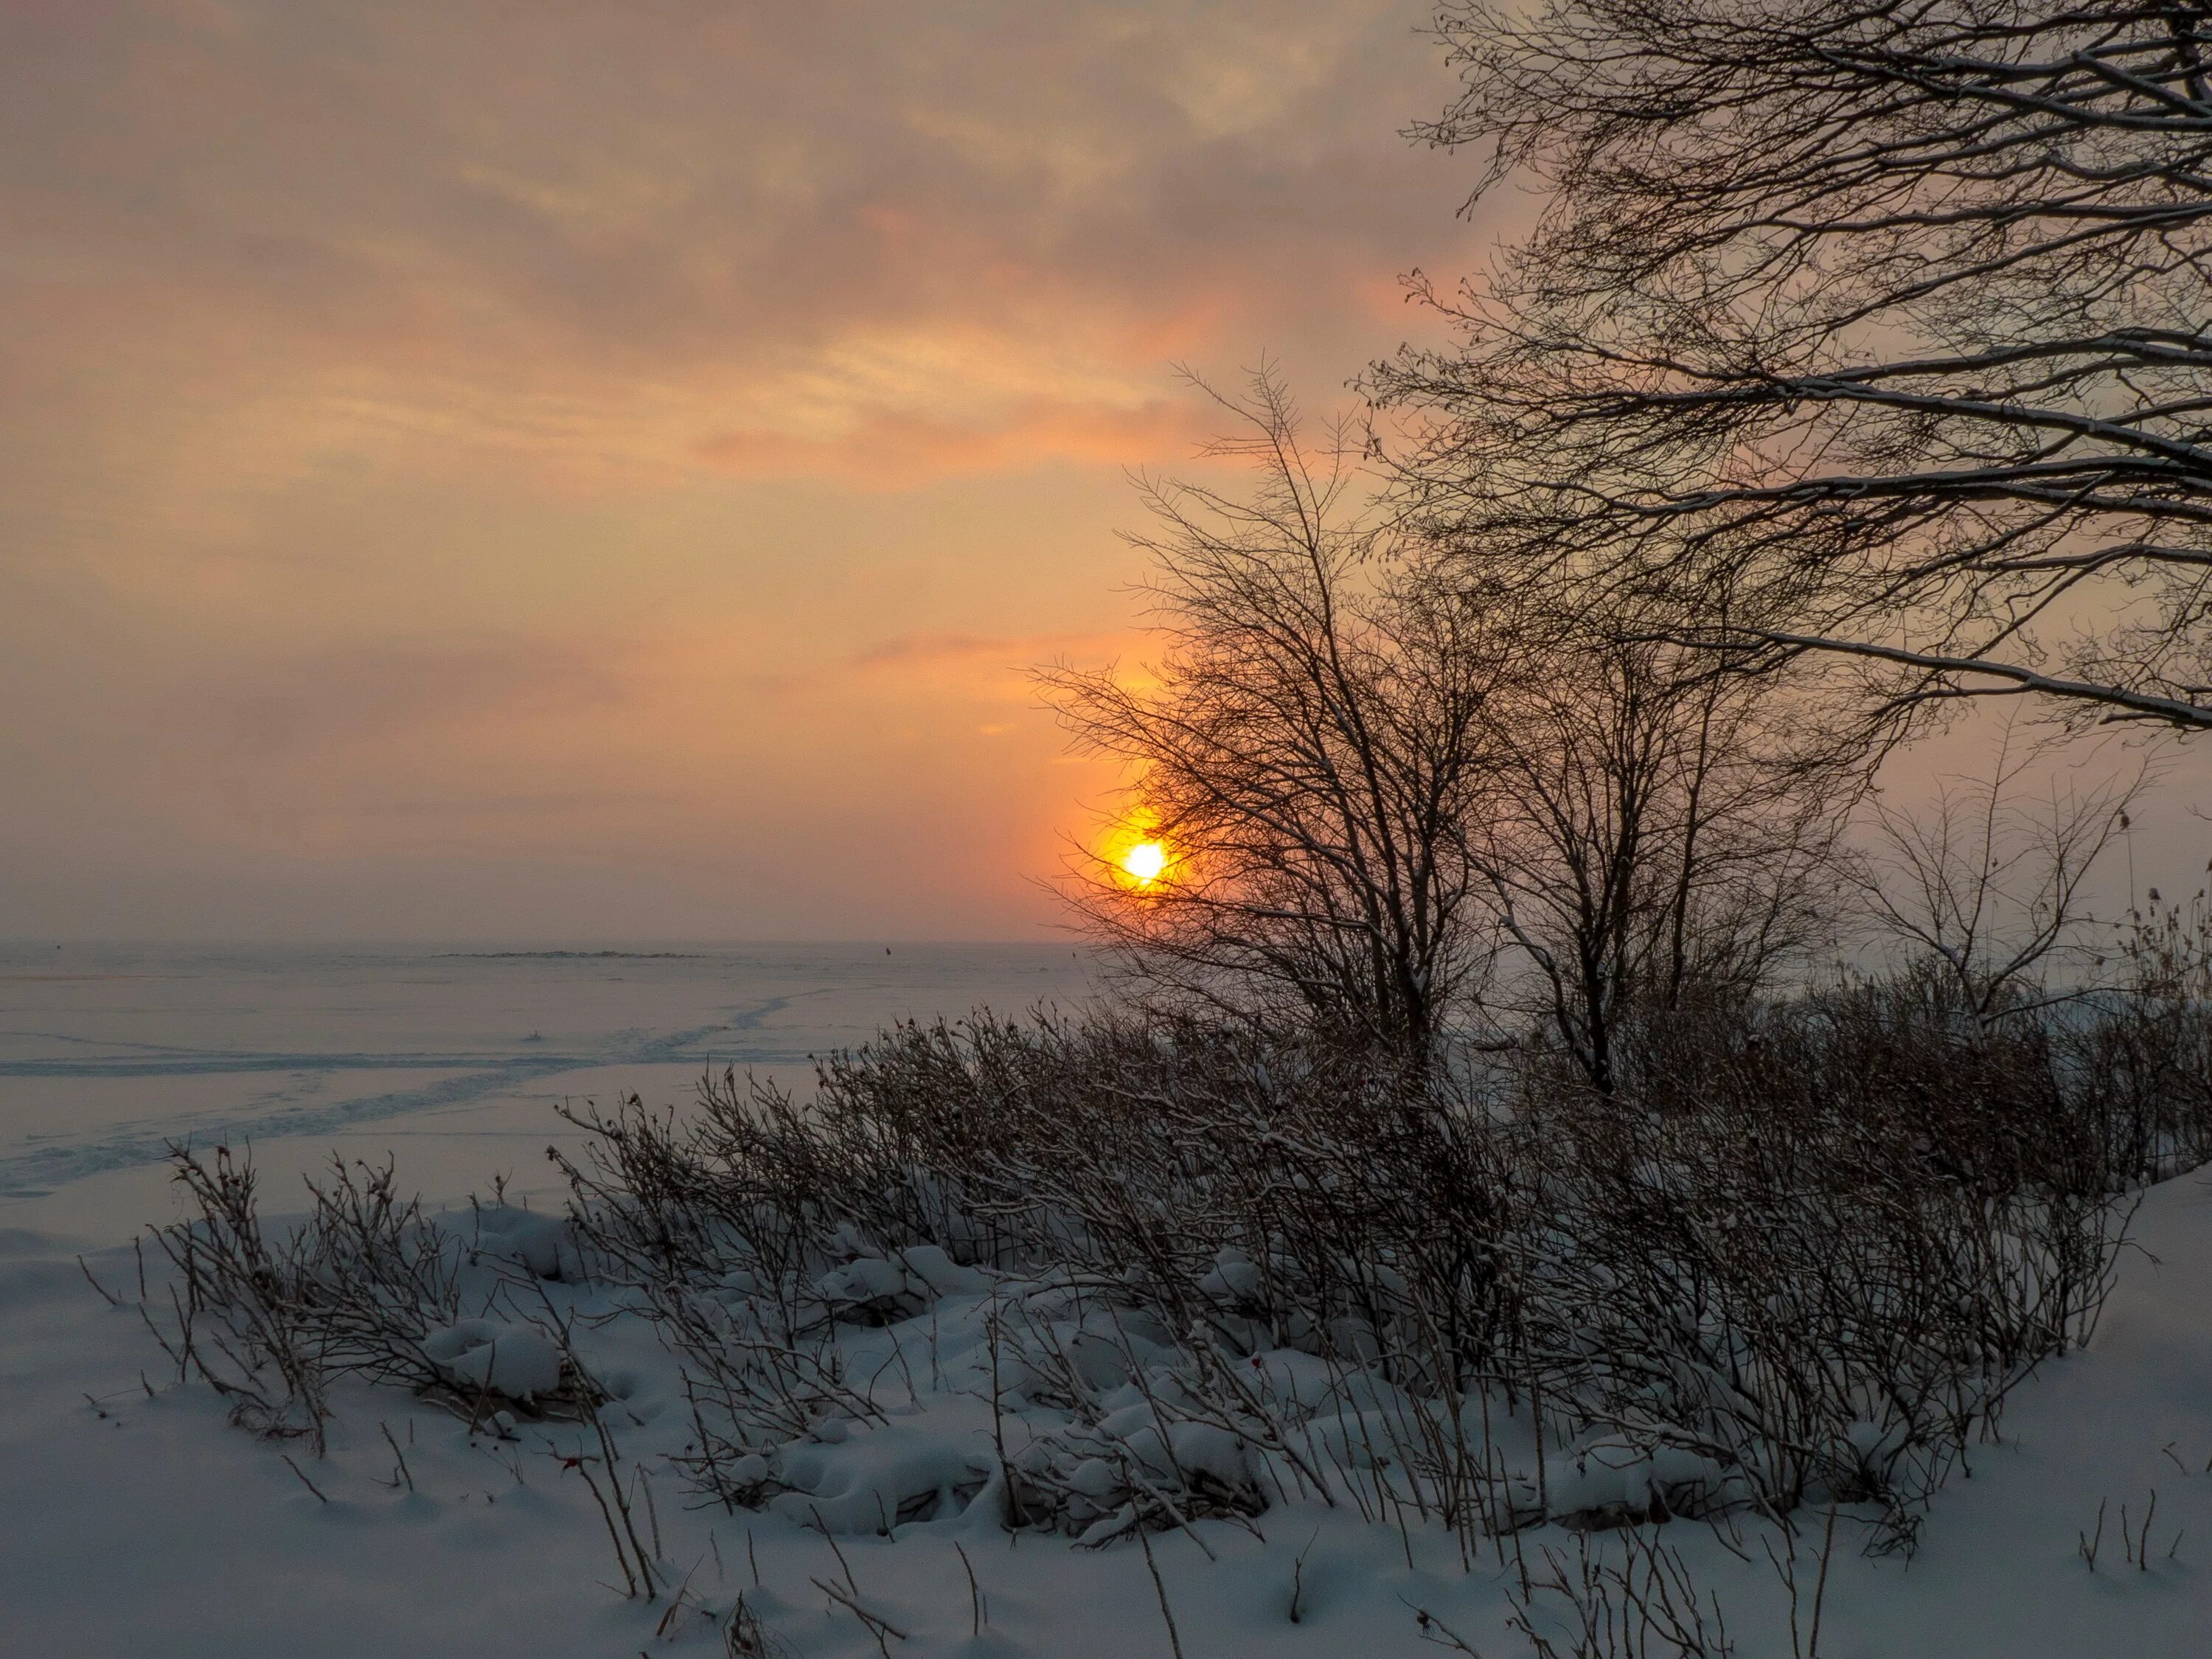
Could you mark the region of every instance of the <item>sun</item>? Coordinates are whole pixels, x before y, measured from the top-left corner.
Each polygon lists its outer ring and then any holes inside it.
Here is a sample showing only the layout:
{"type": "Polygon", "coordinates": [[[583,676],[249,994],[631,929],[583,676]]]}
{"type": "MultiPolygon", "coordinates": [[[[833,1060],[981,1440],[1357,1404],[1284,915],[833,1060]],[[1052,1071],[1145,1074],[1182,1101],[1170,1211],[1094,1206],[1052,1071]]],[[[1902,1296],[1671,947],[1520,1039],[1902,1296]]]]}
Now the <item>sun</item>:
{"type": "Polygon", "coordinates": [[[1162,875],[1169,860],[1164,846],[1158,840],[1146,840],[1133,843],[1121,854],[1119,863],[1121,870],[1140,886],[1149,885],[1162,875]]]}
{"type": "Polygon", "coordinates": [[[1183,854],[1155,811],[1140,804],[1131,808],[1108,826],[1093,848],[1098,867],[1109,880],[1118,884],[1126,894],[1149,893],[1165,885],[1171,871],[1183,862],[1183,854]]]}

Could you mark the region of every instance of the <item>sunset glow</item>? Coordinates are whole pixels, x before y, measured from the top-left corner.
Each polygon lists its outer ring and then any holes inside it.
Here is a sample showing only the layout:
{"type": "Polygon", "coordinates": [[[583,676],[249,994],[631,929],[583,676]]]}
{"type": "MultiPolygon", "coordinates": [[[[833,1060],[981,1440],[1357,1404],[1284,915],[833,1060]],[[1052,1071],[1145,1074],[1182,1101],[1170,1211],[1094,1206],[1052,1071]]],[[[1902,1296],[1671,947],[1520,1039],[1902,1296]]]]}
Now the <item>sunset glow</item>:
{"type": "Polygon", "coordinates": [[[1038,882],[1112,769],[1071,757],[1024,675],[1033,663],[1140,656],[1127,468],[1187,471],[1216,422],[1174,364],[1231,378],[1260,343],[1282,356],[1320,409],[1409,325],[1395,273],[1459,264],[1463,167],[1399,135],[1454,85],[1410,0],[1266,8],[876,8],[862,28],[842,11],[774,6],[507,9],[118,3],[0,7],[0,648],[9,753],[0,884],[9,928],[43,936],[1031,938],[1060,919],[1038,882]]]}
{"type": "Polygon", "coordinates": [[[1156,839],[1138,842],[1124,851],[1119,860],[1121,868],[1139,886],[1147,886],[1158,879],[1166,867],[1168,857],[1165,847],[1156,839]]]}

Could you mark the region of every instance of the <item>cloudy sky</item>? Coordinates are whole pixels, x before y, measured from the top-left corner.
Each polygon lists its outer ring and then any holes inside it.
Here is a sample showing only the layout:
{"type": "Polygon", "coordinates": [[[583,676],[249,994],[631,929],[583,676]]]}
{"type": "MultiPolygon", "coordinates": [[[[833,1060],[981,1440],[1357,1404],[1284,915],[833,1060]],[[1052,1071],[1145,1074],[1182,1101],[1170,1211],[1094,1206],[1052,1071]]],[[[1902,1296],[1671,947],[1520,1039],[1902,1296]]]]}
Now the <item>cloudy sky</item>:
{"type": "Polygon", "coordinates": [[[9,0],[0,6],[0,936],[1003,938],[1041,936],[1055,913],[1036,886],[1112,779],[1068,757],[1022,672],[1042,659],[1139,657],[1127,467],[1182,468],[1207,426],[1172,365],[1224,376],[1272,351],[1316,404],[1423,325],[1398,284],[1410,266],[1455,274],[1481,259],[1498,228],[1454,217],[1469,169],[1399,136],[1449,91],[1418,2],[1324,0],[1212,5],[383,0],[9,0]]]}

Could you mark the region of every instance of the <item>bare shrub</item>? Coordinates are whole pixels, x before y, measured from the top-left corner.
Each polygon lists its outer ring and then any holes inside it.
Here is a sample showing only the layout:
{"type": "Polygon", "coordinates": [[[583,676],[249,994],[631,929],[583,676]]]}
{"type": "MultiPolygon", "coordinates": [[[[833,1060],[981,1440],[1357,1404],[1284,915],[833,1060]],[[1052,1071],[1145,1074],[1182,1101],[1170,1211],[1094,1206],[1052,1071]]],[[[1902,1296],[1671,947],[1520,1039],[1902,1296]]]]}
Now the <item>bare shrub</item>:
{"type": "Polygon", "coordinates": [[[1571,1554],[1547,1546],[1541,1551],[1542,1570],[1516,1600],[1512,1624],[1528,1636],[1537,1659],[1728,1659],[1734,1651],[1718,1603],[1710,1595],[1701,1595],[1680,1554],[1640,1528],[1628,1528],[1620,1534],[1621,1560],[1615,1562],[1585,1534],[1578,1536],[1571,1554]]]}
{"type": "MultiPolygon", "coordinates": [[[[583,1113],[591,1149],[568,1164],[577,1264],[657,1324],[680,1364],[696,1431],[682,1461],[700,1492],[732,1508],[768,1506],[824,1530],[884,1530],[982,1504],[1003,1522],[1099,1544],[1212,1517],[1243,1522],[1290,1500],[1343,1506],[1385,1526],[1449,1528],[1468,1559],[1547,1521],[1586,1528],[1870,1505],[1881,1547],[1911,1548],[1927,1498],[1998,1424],[2008,1394],[2043,1360],[2085,1340],[2106,1298],[2134,1192],[2212,1141],[2212,1100],[2193,1061],[2212,1042],[2202,935],[2172,914],[2138,930],[2129,989],[1976,1022],[1953,975],[1920,968],[1797,996],[1703,1001],[1628,1021],[1608,1091],[1557,1050],[1451,1054],[1419,1070],[1389,1048],[1159,1012],[902,1026],[823,1064],[811,1100],[723,1074],[690,1115],[583,1113]],[[889,1427],[928,1393],[988,1399],[991,1449],[929,1454],[927,1474],[824,1516],[823,1445],[889,1427]],[[954,1329],[956,1382],[917,1376],[942,1318],[954,1329]]],[[[498,1373],[463,1400],[449,1355],[465,1283],[511,1292],[516,1283],[392,1194],[390,1171],[336,1171],[296,1230],[264,1231],[250,1165],[178,1153],[202,1216],[158,1235],[179,1271],[170,1351],[264,1431],[319,1436],[338,1376],[409,1386],[483,1413],[498,1373]]],[[[543,1334],[562,1355],[556,1405],[586,1412],[601,1395],[544,1297],[543,1334]]],[[[617,1483],[602,1495],[640,1586],[658,1582],[617,1483]]],[[[1634,1593],[1672,1597],[1691,1637],[1694,1606],[1654,1556],[1634,1593]]],[[[1583,1575],[1575,1606],[1629,1593],[1626,1581],[1583,1575]]]]}
{"type": "Polygon", "coordinates": [[[988,1334],[1000,1472],[973,1471],[958,1500],[999,1480],[1008,1520],[1091,1540],[1315,1498],[1392,1524],[1443,1523],[1466,1546],[1548,1518],[1593,1524],[1873,1503],[1893,1545],[1910,1547],[1923,1500],[1997,1423],[2008,1392],[2043,1359],[2084,1340],[2106,1295],[2133,1189],[2164,1167],[2150,1152],[2212,1133],[2204,1108],[2158,1079],[2207,1025],[2198,1005],[2166,1022],[2045,1008],[1980,1031],[1942,975],[1909,972],[1801,997],[1701,1004],[1631,1023],[1610,1093],[1559,1055],[1465,1055],[1420,1076],[1358,1044],[1159,1014],[903,1027],[824,1065],[811,1102],[720,1079],[687,1123],[629,1109],[602,1121],[597,1159],[574,1170],[581,1228],[643,1292],[690,1379],[702,1487],[732,1505],[774,1499],[779,1450],[831,1419],[879,1419],[874,1383],[841,1372],[839,1328],[920,1319],[951,1276],[990,1300],[988,1334]],[[2136,1104],[2115,1103],[2113,1074],[2142,1077],[2136,1104]],[[2133,1127],[2154,1096],[2160,1130],[2133,1127]]]}
{"type": "Polygon", "coordinates": [[[200,1218],[154,1230],[155,1242],[177,1270],[167,1322],[145,1310],[149,1327],[176,1364],[179,1376],[197,1375],[230,1402],[232,1421],[274,1437],[310,1436],[320,1452],[327,1414],[325,1358],[298,1293],[301,1279],[295,1248],[266,1239],[258,1216],[256,1174],[249,1159],[237,1159],[222,1146],[210,1164],[181,1147],[172,1152],[173,1179],[184,1186],[200,1218]]]}
{"type": "Polygon", "coordinates": [[[1303,1427],[1318,1401],[1286,1407],[1237,1368],[1261,1352],[1289,1346],[1360,1368],[1380,1362],[1395,1381],[1457,1399],[1504,1317],[1488,1288],[1492,1183],[1479,1170],[1481,1144],[1460,1134],[1387,1055],[1322,1040],[1300,1043],[1192,1019],[1006,1022],[980,1016],[963,1026],[903,1027],[823,1066],[817,1095],[803,1111],[775,1089],[709,1081],[698,1117],[682,1126],[631,1109],[604,1121],[593,1157],[571,1170],[586,1234],[640,1285],[690,1375],[708,1485],[731,1502],[766,1496],[764,1453],[830,1413],[866,1419],[876,1407],[834,1370],[836,1325],[907,1317],[926,1300],[920,1246],[1004,1283],[992,1330],[1012,1389],[1093,1421],[1102,1394],[1137,1386],[1156,1422],[1152,1456],[1080,1502],[1060,1477],[1098,1455],[1080,1433],[1018,1471],[1017,1510],[1082,1522],[1129,1504],[1139,1518],[1248,1511],[1258,1503],[1254,1485],[1182,1467],[1176,1445],[1211,1428],[1279,1459],[1291,1486],[1322,1487],[1303,1427]],[[1432,1307],[1407,1299],[1414,1280],[1457,1287],[1432,1307]]]}
{"type": "MultiPolygon", "coordinates": [[[[306,1182],[311,1207],[298,1223],[275,1233],[261,1220],[258,1176],[249,1159],[219,1146],[210,1158],[180,1145],[170,1152],[173,1176],[197,1215],[150,1231],[175,1270],[167,1312],[144,1309],[149,1325],[184,1376],[198,1376],[232,1402],[234,1420],[275,1437],[306,1436],[321,1450],[331,1384],[342,1377],[402,1386],[440,1398],[474,1422],[495,1408],[532,1415],[588,1410],[595,1390],[566,1362],[559,1388],[539,1385],[524,1395],[501,1387],[497,1327],[488,1327],[479,1378],[441,1346],[466,1346],[471,1328],[461,1321],[464,1282],[477,1254],[424,1216],[418,1199],[399,1197],[392,1165],[348,1164],[334,1157],[326,1177],[306,1182]]],[[[477,1268],[492,1291],[506,1281],[506,1269],[489,1264],[477,1268]]],[[[543,1340],[565,1352],[564,1332],[543,1340]]]]}
{"type": "Polygon", "coordinates": [[[2212,1161],[2212,906],[2201,889],[2187,907],[2163,903],[2154,888],[2151,913],[2133,916],[2119,944],[2117,985],[2090,1000],[2094,1013],[2064,1030],[2070,1060],[2104,1115],[2101,1133],[2128,1175],[2141,1180],[2160,1180],[2212,1161]]]}
{"type": "Polygon", "coordinates": [[[1980,1042],[1910,977],[1742,1012],[1655,1021],[1638,1034],[1632,1085],[1607,1099],[1556,1079],[1539,1083],[1516,1124],[1516,1166],[1531,1172],[1530,1200],[1546,1221],[1521,1258],[1528,1361],[1566,1432],[1612,1442],[1609,1462],[1638,1470],[1623,1503],[1628,1513],[1698,1512],[1735,1502],[1783,1514],[1807,1501],[1878,1502],[1899,1542],[1909,1542],[1913,1513],[1979,1436],[1993,1429],[2008,1392],[2042,1359],[2083,1340],[2108,1291],[2132,1177],[2102,1138],[2099,1102],[2072,1073],[2047,1026],[2025,1024],[1980,1042]]]}

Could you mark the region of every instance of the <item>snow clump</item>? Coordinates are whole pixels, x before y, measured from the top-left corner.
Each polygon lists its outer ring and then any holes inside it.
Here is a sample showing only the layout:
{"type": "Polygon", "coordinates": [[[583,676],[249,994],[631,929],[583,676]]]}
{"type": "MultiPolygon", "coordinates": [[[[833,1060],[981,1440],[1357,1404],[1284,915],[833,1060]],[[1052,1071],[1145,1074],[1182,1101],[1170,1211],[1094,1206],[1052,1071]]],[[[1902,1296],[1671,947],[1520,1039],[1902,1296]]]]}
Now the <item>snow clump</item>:
{"type": "Polygon", "coordinates": [[[562,1359],[560,1349],[538,1329],[482,1319],[465,1319],[430,1333],[422,1342],[423,1352],[443,1379],[459,1388],[495,1393],[511,1399],[527,1401],[556,1392],[562,1384],[562,1359]]]}

